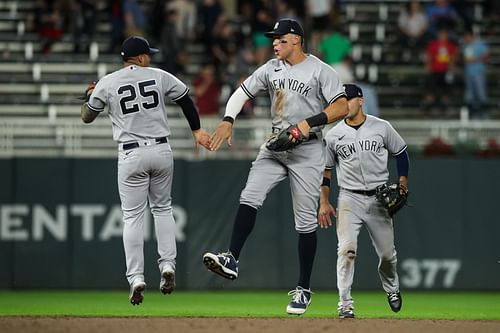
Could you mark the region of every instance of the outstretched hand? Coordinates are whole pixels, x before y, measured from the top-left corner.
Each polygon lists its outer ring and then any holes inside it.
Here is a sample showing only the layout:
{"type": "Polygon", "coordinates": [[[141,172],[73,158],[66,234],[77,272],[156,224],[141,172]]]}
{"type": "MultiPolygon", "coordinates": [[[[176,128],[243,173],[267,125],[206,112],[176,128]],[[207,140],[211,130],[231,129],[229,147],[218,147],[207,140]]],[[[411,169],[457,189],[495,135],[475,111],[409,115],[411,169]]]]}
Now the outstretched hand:
{"type": "Polygon", "coordinates": [[[217,127],[213,133],[210,139],[210,145],[209,149],[213,151],[217,151],[219,149],[223,142],[227,140],[228,145],[231,146],[232,142],[232,126],[233,126],[230,122],[226,121],[222,121],[217,127]]]}
{"type": "Polygon", "coordinates": [[[320,203],[320,205],[318,213],[318,224],[319,224],[321,228],[325,228],[325,229],[331,226],[332,226],[332,221],[331,216],[332,216],[337,219],[337,213],[335,209],[329,202],[324,202],[326,203],[320,203]]]}
{"type": "Polygon", "coordinates": [[[200,129],[193,131],[193,134],[195,142],[195,148],[198,149],[200,145],[204,147],[205,149],[210,150],[210,137],[209,133],[205,130],[201,128],[200,129]]]}

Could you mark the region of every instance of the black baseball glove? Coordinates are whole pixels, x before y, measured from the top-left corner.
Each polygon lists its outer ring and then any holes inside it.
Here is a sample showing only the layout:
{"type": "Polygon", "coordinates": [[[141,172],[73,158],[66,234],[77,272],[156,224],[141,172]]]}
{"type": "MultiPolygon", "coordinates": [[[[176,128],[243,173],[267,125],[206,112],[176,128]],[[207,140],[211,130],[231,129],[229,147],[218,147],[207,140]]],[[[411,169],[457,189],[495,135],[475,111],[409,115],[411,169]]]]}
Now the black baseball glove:
{"type": "Polygon", "coordinates": [[[280,152],[292,149],[303,142],[307,141],[307,139],[296,125],[292,125],[287,128],[281,130],[277,133],[272,135],[266,142],[266,146],[270,151],[280,152]]]}
{"type": "Polygon", "coordinates": [[[376,197],[379,202],[386,208],[388,212],[391,217],[402,208],[407,204],[409,192],[402,190],[399,184],[395,183],[390,185],[385,184],[380,186],[376,188],[376,197]]]}
{"type": "Polygon", "coordinates": [[[91,93],[90,91],[94,89],[98,81],[94,81],[90,83],[89,83],[85,91],[82,95],[78,97],[79,100],[83,100],[84,102],[88,102],[90,97],[91,93]]]}

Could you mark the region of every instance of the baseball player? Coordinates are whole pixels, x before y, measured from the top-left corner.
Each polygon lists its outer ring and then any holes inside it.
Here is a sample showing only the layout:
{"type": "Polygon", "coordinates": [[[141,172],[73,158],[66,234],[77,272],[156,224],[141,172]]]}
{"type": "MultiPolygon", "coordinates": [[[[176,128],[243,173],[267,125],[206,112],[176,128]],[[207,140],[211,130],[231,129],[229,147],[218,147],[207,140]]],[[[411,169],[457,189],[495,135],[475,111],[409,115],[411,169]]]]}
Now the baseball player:
{"type": "Polygon", "coordinates": [[[388,155],[390,154],[396,158],[400,189],[407,194],[408,188],[407,179],[409,167],[409,160],[406,143],[388,122],[363,112],[363,94],[361,89],[352,83],[344,85],[349,107],[349,113],[345,120],[338,123],[325,135],[326,149],[326,164],[321,191],[318,221],[322,228],[327,228],[332,225],[331,215],[337,218],[338,257],[337,262],[337,283],[339,294],[338,310],[340,318],[355,318],[351,288],[353,281],[355,259],[357,255],[357,238],[362,225],[366,226],[379,259],[378,269],[383,288],[387,294],[389,304],[393,312],[398,312],[402,305],[398,276],[396,269],[397,260],[394,242],[393,221],[386,210],[375,197],[376,188],[388,182],[389,174],[387,166],[388,155]],[[335,167],[339,189],[337,211],[329,203],[330,185],[333,167],[335,167]]]}
{"type": "Polygon", "coordinates": [[[297,287],[288,294],[293,297],[286,310],[290,314],[303,314],[311,301],[310,279],[316,248],[317,211],[322,173],[325,161],[325,153],[321,131],[325,124],[341,119],[347,114],[347,103],[341,83],[335,71],[313,55],[305,54],[302,47],[304,42],[304,32],[300,24],[292,19],[282,19],[276,23],[273,30],[265,34],[272,42],[275,58],[268,61],[247,78],[233,94],[228,101],[224,118],[212,135],[211,149],[216,151],[224,141],[231,144],[233,122],[244,104],[250,98],[254,98],[259,91],[267,90],[271,99],[272,124],[268,130],[276,132],[295,123],[308,140],[292,149],[281,152],[270,151],[264,143],[250,169],[246,185],[241,194],[239,206],[234,223],[232,235],[228,251],[224,253],[205,253],[202,260],[208,269],[226,278],[233,279],[238,278],[238,261],[243,245],[254,227],[257,211],[262,205],[267,195],[276,185],[287,177],[289,178],[293,202],[295,226],[298,236],[298,246],[300,271],[297,287]]]}
{"type": "Polygon", "coordinates": [[[118,143],[118,186],[124,223],[123,238],[126,261],[126,276],[130,286],[129,299],[132,305],[139,305],[143,300],[145,287],[144,274],[143,233],[145,208],[148,202],[153,215],[159,255],[158,264],[161,275],[160,290],[163,294],[170,294],[175,286],[176,245],[175,240],[175,223],[172,213],[172,201],[171,192],[173,172],[173,158],[169,140],[170,131],[165,110],[165,97],[169,98],[181,107],[192,131],[196,147],[200,144],[208,149],[210,136],[205,130],[200,128],[200,120],[196,109],[188,93],[188,89],[184,83],[171,74],[159,69],[149,67],[151,56],[160,51],[150,47],[146,39],[139,37],[131,37],[122,42],[121,51],[124,67],[103,77],[94,88],[88,91],[89,100],[81,106],[81,117],[84,123],[91,123],[107,106],[113,129],[113,137],[118,143]]]}

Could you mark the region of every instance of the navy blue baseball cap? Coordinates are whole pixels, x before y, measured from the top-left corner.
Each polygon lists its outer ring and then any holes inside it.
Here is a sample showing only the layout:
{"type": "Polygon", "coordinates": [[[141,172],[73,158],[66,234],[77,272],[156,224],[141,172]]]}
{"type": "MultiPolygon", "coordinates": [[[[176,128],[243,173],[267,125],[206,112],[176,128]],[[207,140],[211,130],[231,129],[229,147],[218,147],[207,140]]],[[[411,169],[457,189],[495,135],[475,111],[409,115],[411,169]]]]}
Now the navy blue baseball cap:
{"type": "Polygon", "coordinates": [[[269,38],[274,38],[290,33],[298,35],[304,38],[304,31],[300,23],[294,19],[288,18],[284,18],[286,19],[281,19],[277,21],[272,31],[264,33],[265,36],[269,38]]]}
{"type": "Polygon", "coordinates": [[[354,84],[344,84],[344,90],[347,96],[348,101],[349,100],[358,97],[363,97],[363,93],[361,88],[358,86],[354,84]]]}
{"type": "Polygon", "coordinates": [[[143,54],[147,54],[151,55],[159,52],[159,50],[154,48],[150,47],[148,42],[145,38],[138,36],[131,36],[124,41],[121,47],[121,52],[120,54],[124,60],[133,57],[143,54]]]}

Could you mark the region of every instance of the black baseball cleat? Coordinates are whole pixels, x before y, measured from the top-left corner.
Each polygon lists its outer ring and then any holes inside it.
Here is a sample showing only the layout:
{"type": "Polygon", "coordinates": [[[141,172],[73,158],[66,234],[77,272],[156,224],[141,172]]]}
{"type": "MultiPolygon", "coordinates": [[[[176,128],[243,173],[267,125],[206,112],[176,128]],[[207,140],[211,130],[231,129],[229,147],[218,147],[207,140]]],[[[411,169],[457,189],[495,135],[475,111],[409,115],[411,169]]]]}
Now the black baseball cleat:
{"type": "Polygon", "coordinates": [[[388,302],[393,312],[399,312],[402,306],[402,297],[399,291],[395,292],[389,293],[387,293],[388,302]]]}
{"type": "Polygon", "coordinates": [[[293,298],[288,305],[286,309],[287,313],[290,314],[300,315],[305,313],[308,307],[311,302],[312,294],[312,290],[302,288],[301,286],[298,286],[287,294],[293,298]]]}
{"type": "Polygon", "coordinates": [[[213,272],[223,277],[231,280],[235,280],[238,276],[238,263],[230,251],[216,254],[208,252],[203,255],[203,262],[206,267],[213,272]]]}

